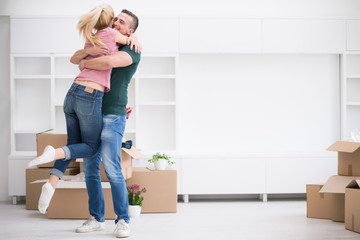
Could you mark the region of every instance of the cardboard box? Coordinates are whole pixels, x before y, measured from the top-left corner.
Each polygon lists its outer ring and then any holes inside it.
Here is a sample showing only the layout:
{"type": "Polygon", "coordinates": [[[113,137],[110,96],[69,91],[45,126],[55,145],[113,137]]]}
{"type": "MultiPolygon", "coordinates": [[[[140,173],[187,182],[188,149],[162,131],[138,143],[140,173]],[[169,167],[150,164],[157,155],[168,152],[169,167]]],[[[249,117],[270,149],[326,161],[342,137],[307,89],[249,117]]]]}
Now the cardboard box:
{"type": "Polygon", "coordinates": [[[139,184],[141,188],[145,187],[147,191],[146,193],[143,193],[144,200],[143,201],[142,213],[154,213],[177,212],[177,171],[169,168],[166,170],[158,171],[153,169],[143,168],[133,168],[132,178],[127,181],[127,187],[135,184],[139,184]]]}
{"type": "Polygon", "coordinates": [[[337,176],[331,176],[321,189],[320,193],[330,194],[331,198],[331,218],[333,221],[344,222],[345,220],[345,189],[352,184],[353,180],[360,179],[360,177],[346,176],[339,176],[335,175],[337,176]]]}
{"type": "MultiPolygon", "coordinates": [[[[132,176],[132,159],[142,158],[143,154],[135,148],[131,146],[131,149],[122,148],[121,153],[120,153],[122,173],[125,179],[126,180],[131,178],[132,176]]],[[[107,182],[109,181],[106,175],[103,164],[101,162],[100,167],[100,173],[101,181],[103,182],[107,182]]],[[[83,159],[76,159],[78,160],[76,161],[80,163],[80,170],[82,173],[82,167],[83,159]]]]}
{"type": "Polygon", "coordinates": [[[332,205],[331,203],[332,199],[330,194],[321,193],[319,192],[320,190],[323,186],[323,184],[307,184],[306,186],[307,200],[307,218],[311,218],[332,219],[331,210],[332,205]]]}
{"type": "Polygon", "coordinates": [[[335,143],[330,146],[327,150],[332,151],[337,151],[338,153],[338,175],[345,176],[360,176],[360,142],[337,141],[336,141],[335,143]]]}
{"type": "MultiPolygon", "coordinates": [[[[41,192],[42,184],[29,184],[37,180],[50,178],[49,177],[49,175],[52,168],[29,168],[27,169],[26,170],[26,209],[29,210],[37,210],[38,208],[38,202],[41,192]]],[[[79,173],[81,169],[77,168],[69,168],[65,171],[64,175],[75,175],[79,173]]]]}
{"type": "MultiPolygon", "coordinates": [[[[66,145],[67,143],[67,134],[61,134],[49,133],[49,131],[45,131],[47,132],[38,133],[36,136],[37,146],[37,156],[40,156],[43,152],[46,146],[49,145],[53,146],[55,148],[61,147],[66,145]]],[[[55,161],[54,161],[47,163],[38,165],[38,167],[53,167],[55,161]]],[[[68,167],[79,167],[79,163],[76,163],[75,159],[73,159],[71,163],[70,163],[68,167]]]]}
{"type": "Polygon", "coordinates": [[[346,188],[345,195],[345,228],[352,231],[360,233],[360,182],[359,180],[355,180],[346,188]]]}
{"type": "MultiPolygon", "coordinates": [[[[88,195],[85,182],[71,182],[72,177],[68,176],[64,176],[64,181],[59,181],[55,192],[49,206],[47,213],[48,218],[65,219],[88,219],[90,216],[88,205],[88,195]]],[[[109,182],[103,182],[102,187],[104,196],[105,206],[105,219],[116,219],[116,214],[114,213],[113,206],[111,191],[111,187],[109,182]]],[[[39,180],[32,183],[32,184],[41,185],[44,183],[44,180],[39,180]]]]}

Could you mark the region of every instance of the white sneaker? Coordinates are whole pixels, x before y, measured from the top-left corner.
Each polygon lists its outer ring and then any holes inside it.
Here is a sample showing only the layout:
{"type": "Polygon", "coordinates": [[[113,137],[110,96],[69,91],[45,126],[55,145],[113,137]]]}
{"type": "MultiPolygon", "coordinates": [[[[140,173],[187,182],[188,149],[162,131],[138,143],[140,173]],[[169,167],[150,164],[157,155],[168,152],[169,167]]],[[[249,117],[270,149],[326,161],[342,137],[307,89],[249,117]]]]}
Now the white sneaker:
{"type": "Polygon", "coordinates": [[[125,222],[126,221],[122,219],[118,221],[117,224],[116,229],[115,227],[114,233],[116,236],[116,237],[120,238],[129,237],[130,233],[130,229],[129,224],[125,222]]]}
{"type": "Polygon", "coordinates": [[[83,223],[83,225],[77,228],[76,227],[76,232],[79,233],[85,233],[94,231],[98,231],[105,230],[105,222],[98,222],[92,215],[88,220],[83,223]]]}
{"type": "Polygon", "coordinates": [[[53,161],[54,161],[55,157],[55,150],[52,146],[48,145],[44,150],[42,154],[28,163],[28,167],[30,167],[41,164],[47,163],[53,161]]]}

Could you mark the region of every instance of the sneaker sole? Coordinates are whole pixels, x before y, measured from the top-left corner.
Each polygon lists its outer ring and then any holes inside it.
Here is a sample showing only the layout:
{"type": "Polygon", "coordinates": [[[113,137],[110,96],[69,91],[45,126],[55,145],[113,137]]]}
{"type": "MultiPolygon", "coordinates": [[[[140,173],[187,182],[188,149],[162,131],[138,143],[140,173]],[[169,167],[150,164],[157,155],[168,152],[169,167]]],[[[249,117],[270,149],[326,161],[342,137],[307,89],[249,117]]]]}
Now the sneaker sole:
{"type": "Polygon", "coordinates": [[[129,237],[129,234],[116,234],[114,235],[118,238],[124,238],[129,237]]]}
{"type": "Polygon", "coordinates": [[[97,229],[93,229],[89,230],[91,229],[86,230],[84,229],[85,230],[77,229],[74,231],[77,233],[86,233],[96,231],[102,231],[106,229],[104,228],[95,228],[97,229]]]}

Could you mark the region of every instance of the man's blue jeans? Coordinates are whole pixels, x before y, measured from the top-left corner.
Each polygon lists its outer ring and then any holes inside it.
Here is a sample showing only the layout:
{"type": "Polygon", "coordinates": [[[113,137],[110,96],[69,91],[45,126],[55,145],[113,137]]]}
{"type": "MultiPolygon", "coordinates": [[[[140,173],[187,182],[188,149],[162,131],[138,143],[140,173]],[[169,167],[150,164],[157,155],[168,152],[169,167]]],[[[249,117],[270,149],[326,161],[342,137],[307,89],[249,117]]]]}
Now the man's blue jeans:
{"type": "Polygon", "coordinates": [[[94,217],[97,221],[104,222],[105,208],[104,199],[100,177],[100,168],[101,156],[105,171],[105,172],[109,180],[111,187],[114,211],[117,216],[115,223],[119,220],[122,219],[129,223],[128,208],[128,197],[126,183],[121,171],[120,160],[121,162],[120,156],[122,143],[122,139],[125,128],[126,120],[126,115],[103,115],[103,129],[101,135],[101,146],[97,155],[93,157],[84,159],[83,163],[83,167],[89,198],[89,209],[90,215],[94,217]]]}
{"type": "Polygon", "coordinates": [[[65,171],[72,159],[77,158],[91,157],[97,154],[100,144],[100,137],[102,129],[102,100],[104,93],[95,89],[91,93],[85,90],[86,87],[73,82],[66,96],[64,102],[64,108],[67,130],[67,146],[62,147],[65,153],[65,159],[56,161],[53,168],[50,173],[62,178],[65,171]]]}

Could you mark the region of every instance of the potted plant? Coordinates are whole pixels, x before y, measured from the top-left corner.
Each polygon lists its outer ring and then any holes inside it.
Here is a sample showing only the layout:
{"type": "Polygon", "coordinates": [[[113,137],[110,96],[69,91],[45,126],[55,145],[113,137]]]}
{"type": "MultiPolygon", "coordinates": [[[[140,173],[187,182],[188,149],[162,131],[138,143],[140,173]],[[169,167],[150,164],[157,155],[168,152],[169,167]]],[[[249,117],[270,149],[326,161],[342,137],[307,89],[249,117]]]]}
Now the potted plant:
{"type": "Polygon", "coordinates": [[[142,204],[142,202],[144,199],[144,197],[140,195],[143,193],[146,193],[146,189],[145,187],[141,189],[140,190],[140,186],[137,184],[133,184],[135,185],[127,186],[128,197],[129,205],[129,209],[128,213],[130,217],[135,217],[140,216],[142,204]]]}
{"type": "Polygon", "coordinates": [[[166,169],[166,165],[168,165],[170,166],[175,163],[170,160],[172,158],[169,156],[164,154],[160,154],[158,151],[157,153],[153,155],[151,159],[148,160],[149,163],[154,163],[156,171],[157,170],[164,170],[166,169]]]}

